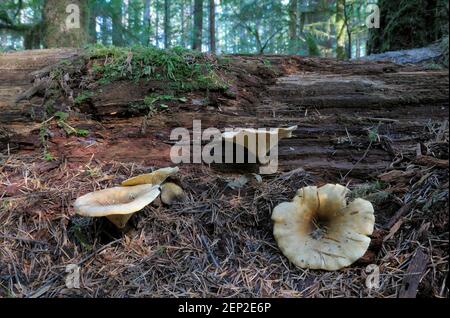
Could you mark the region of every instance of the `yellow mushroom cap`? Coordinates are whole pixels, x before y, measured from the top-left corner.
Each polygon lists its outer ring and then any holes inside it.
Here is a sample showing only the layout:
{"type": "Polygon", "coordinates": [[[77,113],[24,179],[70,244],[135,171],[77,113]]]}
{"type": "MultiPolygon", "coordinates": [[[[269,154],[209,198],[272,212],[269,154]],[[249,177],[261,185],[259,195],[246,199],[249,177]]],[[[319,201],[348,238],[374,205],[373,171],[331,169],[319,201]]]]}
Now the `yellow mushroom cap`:
{"type": "Polygon", "coordinates": [[[164,183],[161,187],[161,200],[164,204],[171,205],[177,202],[181,201],[185,198],[185,194],[182,188],[176,184],[175,183],[167,182],[168,183],[164,183]]]}
{"type": "Polygon", "coordinates": [[[341,269],[352,264],[364,255],[368,248],[371,240],[368,236],[373,233],[375,220],[373,207],[370,202],[359,198],[347,205],[346,196],[349,191],[345,186],[328,184],[319,188],[313,186],[300,189],[292,202],[282,203],[273,209],[272,219],[274,223],[274,236],[283,254],[293,263],[301,268],[320,269],[332,271],[341,269]]]}
{"type": "Polygon", "coordinates": [[[240,134],[245,134],[243,133],[252,134],[257,134],[274,135],[278,135],[279,139],[292,137],[292,133],[299,127],[297,126],[291,126],[293,127],[285,128],[280,128],[261,130],[251,128],[247,128],[237,129],[236,131],[228,132],[223,132],[222,137],[226,139],[230,138],[234,138],[240,134]]]}
{"type": "Polygon", "coordinates": [[[278,141],[285,138],[291,138],[293,133],[299,126],[294,126],[287,128],[283,128],[269,129],[260,131],[256,129],[239,129],[233,132],[224,132],[221,137],[227,142],[231,142],[236,143],[246,148],[250,147],[249,141],[254,140],[256,144],[256,154],[260,153],[259,152],[259,137],[264,136],[266,141],[264,153],[266,153],[275,146],[270,143],[271,136],[276,135],[278,141]],[[246,138],[244,137],[249,136],[246,138]]]}
{"type": "Polygon", "coordinates": [[[106,217],[118,227],[123,228],[129,219],[134,213],[139,211],[154,201],[160,194],[159,186],[154,186],[150,184],[128,187],[118,187],[92,192],[80,197],[75,201],[74,206],[76,214],[88,217],[106,217]]]}
{"type": "Polygon", "coordinates": [[[155,171],[151,173],[137,176],[122,182],[121,186],[133,186],[147,184],[159,185],[163,183],[167,178],[179,172],[178,166],[173,168],[169,167],[167,168],[163,168],[155,171]]]}

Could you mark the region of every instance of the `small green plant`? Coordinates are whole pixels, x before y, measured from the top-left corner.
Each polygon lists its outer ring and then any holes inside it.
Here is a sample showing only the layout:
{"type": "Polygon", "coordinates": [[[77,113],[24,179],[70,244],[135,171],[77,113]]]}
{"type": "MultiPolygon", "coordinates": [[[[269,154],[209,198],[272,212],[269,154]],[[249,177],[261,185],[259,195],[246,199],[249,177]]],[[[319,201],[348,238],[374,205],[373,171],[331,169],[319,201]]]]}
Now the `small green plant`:
{"type": "Polygon", "coordinates": [[[262,61],[264,66],[268,67],[272,67],[272,65],[271,61],[267,59],[263,59],[263,61],[262,61]]]}
{"type": "Polygon", "coordinates": [[[93,93],[89,91],[82,91],[74,100],[74,104],[78,106],[79,105],[83,104],[85,102],[93,96],[93,93]]]}
{"type": "Polygon", "coordinates": [[[151,114],[156,113],[159,109],[164,110],[169,108],[170,107],[166,104],[160,102],[169,101],[173,101],[177,100],[181,101],[181,99],[177,99],[172,95],[164,95],[153,94],[146,96],[144,99],[143,104],[137,104],[135,103],[131,105],[131,109],[132,108],[139,110],[148,110],[150,115],[151,114]]]}
{"type": "Polygon", "coordinates": [[[90,133],[89,130],[83,129],[77,129],[76,127],[76,135],[80,137],[87,137],[89,134],[90,133]]]}
{"type": "Polygon", "coordinates": [[[46,161],[51,161],[55,160],[55,159],[51,153],[46,150],[45,149],[43,159],[46,161]]]}
{"type": "Polygon", "coordinates": [[[321,53],[320,54],[320,50],[316,42],[316,39],[312,35],[308,33],[305,38],[306,44],[307,44],[309,56],[313,56],[320,57],[321,53]]]}
{"type": "Polygon", "coordinates": [[[69,118],[69,114],[65,112],[59,111],[55,113],[54,116],[58,121],[64,121],[68,119],[69,118]]]}
{"type": "Polygon", "coordinates": [[[85,129],[81,129],[75,128],[69,125],[66,121],[69,117],[69,114],[64,112],[59,111],[54,114],[55,119],[56,117],[58,127],[59,127],[65,130],[65,132],[69,135],[75,135],[81,137],[85,137],[89,135],[89,131],[85,129]]]}
{"type": "Polygon", "coordinates": [[[72,232],[76,239],[80,244],[84,250],[88,252],[92,250],[94,248],[93,247],[90,243],[88,238],[84,232],[85,232],[85,230],[82,226],[78,224],[74,224],[71,229],[72,232]]]}
{"type": "Polygon", "coordinates": [[[374,127],[368,131],[368,138],[371,143],[375,143],[375,142],[379,141],[380,138],[378,130],[378,127],[374,127]]]}
{"type": "Polygon", "coordinates": [[[55,159],[54,158],[48,150],[47,142],[48,132],[48,128],[47,126],[48,120],[41,124],[39,132],[39,140],[41,144],[43,147],[43,160],[48,161],[52,161],[55,159]]]}

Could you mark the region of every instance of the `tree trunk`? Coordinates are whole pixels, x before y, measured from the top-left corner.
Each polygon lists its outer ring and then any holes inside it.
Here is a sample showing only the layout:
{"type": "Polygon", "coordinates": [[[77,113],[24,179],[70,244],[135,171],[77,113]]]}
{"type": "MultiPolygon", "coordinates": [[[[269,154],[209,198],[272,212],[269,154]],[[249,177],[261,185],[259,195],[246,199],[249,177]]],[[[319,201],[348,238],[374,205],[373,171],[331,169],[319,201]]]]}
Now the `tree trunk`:
{"type": "Polygon", "coordinates": [[[124,45],[123,36],[123,32],[122,13],[123,15],[122,6],[122,0],[113,0],[111,1],[112,27],[112,41],[114,46],[122,46],[124,45]]]}
{"type": "Polygon", "coordinates": [[[164,46],[167,50],[170,46],[170,0],[164,0],[164,46]]]}
{"type": "Polygon", "coordinates": [[[186,1],[182,0],[180,6],[180,11],[181,16],[180,21],[181,26],[179,27],[181,28],[180,41],[182,47],[185,47],[185,24],[186,26],[185,17],[185,2],[186,1]]]}
{"type": "Polygon", "coordinates": [[[305,24],[306,20],[306,12],[300,12],[299,30],[299,35],[302,36],[304,35],[304,29],[306,22],[305,24]]]}
{"type": "Polygon", "coordinates": [[[81,47],[88,43],[89,25],[89,6],[87,0],[46,0],[44,4],[43,14],[44,22],[43,39],[45,48],[77,47],[81,47]],[[66,8],[71,9],[70,5],[76,5],[71,8],[74,9],[70,14],[66,12],[66,8]],[[80,25],[76,25],[78,21],[80,25]]]}
{"type": "Polygon", "coordinates": [[[298,47],[297,27],[298,9],[298,0],[291,0],[289,6],[289,54],[293,54],[297,53],[298,47]]]}
{"type": "Polygon", "coordinates": [[[96,31],[97,24],[97,20],[96,22],[97,16],[97,7],[96,3],[92,2],[91,2],[89,7],[90,11],[89,20],[89,43],[94,44],[98,43],[97,42],[97,29],[96,31]]]}
{"type": "Polygon", "coordinates": [[[144,34],[144,45],[148,46],[150,41],[151,19],[151,0],[144,0],[144,18],[143,22],[144,34]]]}
{"type": "Polygon", "coordinates": [[[216,31],[215,12],[215,0],[209,0],[209,23],[210,43],[210,52],[213,54],[217,53],[216,52],[216,31]]]}
{"type": "Polygon", "coordinates": [[[159,45],[159,26],[160,22],[159,9],[159,2],[160,1],[156,0],[155,3],[156,18],[155,27],[155,46],[158,47],[159,45]]]}
{"type": "Polygon", "coordinates": [[[336,48],[336,55],[338,59],[345,59],[346,57],[345,39],[346,35],[345,20],[345,0],[337,0],[336,5],[336,41],[337,39],[336,48]]]}
{"type": "Polygon", "coordinates": [[[355,52],[355,56],[356,58],[360,58],[361,56],[360,43],[360,39],[358,36],[355,41],[356,50],[355,52]]]}
{"type": "Polygon", "coordinates": [[[193,43],[193,47],[192,45],[193,50],[197,50],[201,51],[202,49],[202,40],[203,18],[203,0],[195,0],[194,3],[194,22],[193,43]]]}
{"type": "Polygon", "coordinates": [[[109,44],[109,34],[108,21],[108,17],[104,15],[102,17],[102,22],[100,27],[101,35],[101,42],[104,46],[105,45],[109,44]]]}
{"type": "Polygon", "coordinates": [[[348,58],[352,58],[352,44],[353,46],[352,39],[352,35],[351,31],[347,28],[348,45],[347,47],[348,49],[347,56],[348,58]]]}

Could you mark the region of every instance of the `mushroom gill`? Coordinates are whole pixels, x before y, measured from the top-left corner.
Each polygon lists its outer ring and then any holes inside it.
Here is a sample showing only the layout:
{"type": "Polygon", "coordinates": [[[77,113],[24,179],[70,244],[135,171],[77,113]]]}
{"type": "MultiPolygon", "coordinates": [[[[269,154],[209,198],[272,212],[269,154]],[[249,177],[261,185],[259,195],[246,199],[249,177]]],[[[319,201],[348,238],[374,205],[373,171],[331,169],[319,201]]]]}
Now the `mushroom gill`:
{"type": "Polygon", "coordinates": [[[274,225],[274,236],[283,254],[293,263],[301,268],[320,269],[332,271],[341,269],[352,264],[364,255],[368,248],[371,240],[368,236],[372,234],[375,220],[373,207],[370,202],[359,198],[348,204],[346,199],[349,189],[340,185],[328,184],[319,188],[312,186],[300,189],[292,202],[284,202],[273,209],[272,218],[274,225]]]}
{"type": "Polygon", "coordinates": [[[133,214],[141,210],[155,200],[160,194],[159,186],[154,186],[149,184],[126,187],[118,187],[92,192],[80,197],[75,201],[74,206],[76,214],[88,217],[106,217],[120,229],[125,228],[126,224],[133,214]]]}

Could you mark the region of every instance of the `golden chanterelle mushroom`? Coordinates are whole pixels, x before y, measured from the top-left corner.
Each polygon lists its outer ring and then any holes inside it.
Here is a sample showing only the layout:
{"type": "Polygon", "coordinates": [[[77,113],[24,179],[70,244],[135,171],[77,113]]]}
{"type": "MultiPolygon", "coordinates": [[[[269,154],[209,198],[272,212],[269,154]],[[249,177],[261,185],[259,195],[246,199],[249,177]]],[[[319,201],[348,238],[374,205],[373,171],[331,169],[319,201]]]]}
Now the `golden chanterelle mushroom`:
{"type": "Polygon", "coordinates": [[[88,217],[106,217],[120,229],[125,228],[126,224],[133,214],[141,210],[155,200],[160,194],[160,190],[158,185],[145,184],[136,186],[124,187],[117,187],[98,191],[90,193],[78,198],[74,203],[74,207],[76,214],[88,217]]]}
{"type": "Polygon", "coordinates": [[[373,233],[375,220],[373,207],[370,202],[359,198],[348,204],[346,197],[349,191],[345,186],[328,184],[319,188],[312,186],[300,189],[292,202],[281,203],[273,210],[272,219],[274,223],[274,235],[279,247],[284,255],[293,263],[302,268],[329,270],[338,270],[352,264],[364,255],[368,248],[371,240],[368,236],[373,233]]]}
{"type": "Polygon", "coordinates": [[[173,168],[169,167],[167,168],[163,168],[155,171],[151,173],[147,174],[140,175],[127,180],[123,181],[121,185],[124,186],[131,186],[147,184],[159,185],[163,183],[167,178],[179,172],[178,166],[173,168]]]}

